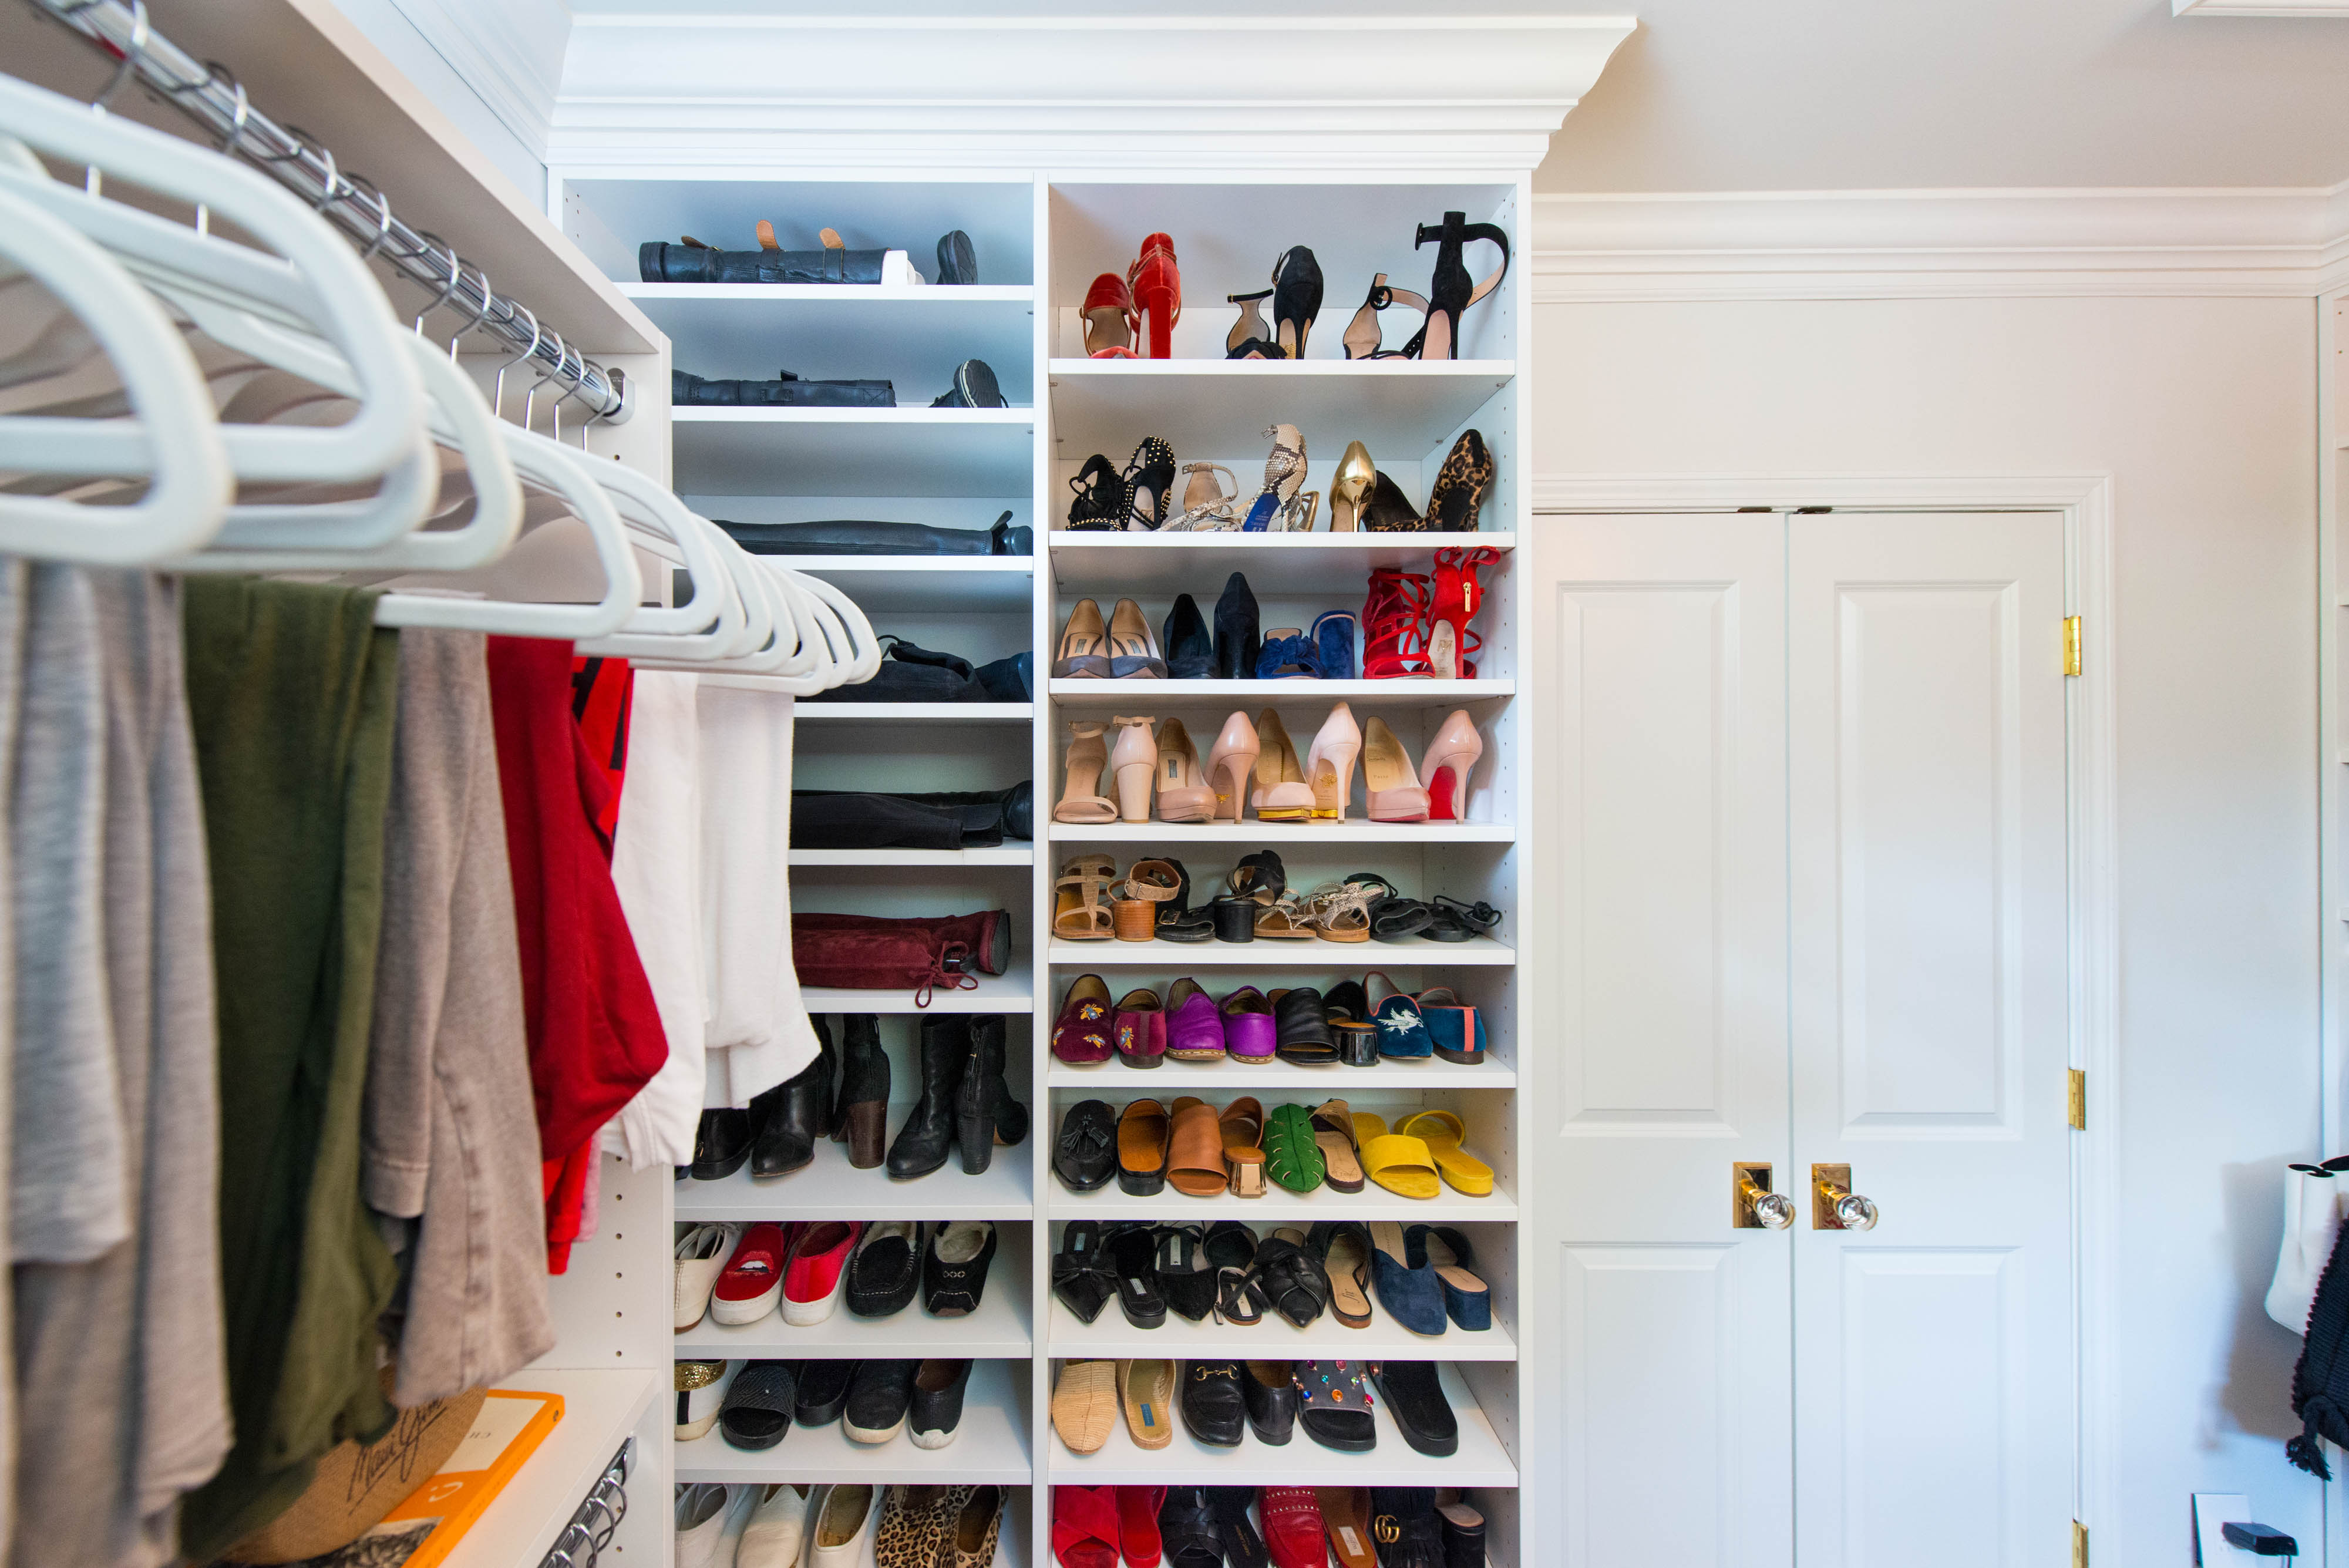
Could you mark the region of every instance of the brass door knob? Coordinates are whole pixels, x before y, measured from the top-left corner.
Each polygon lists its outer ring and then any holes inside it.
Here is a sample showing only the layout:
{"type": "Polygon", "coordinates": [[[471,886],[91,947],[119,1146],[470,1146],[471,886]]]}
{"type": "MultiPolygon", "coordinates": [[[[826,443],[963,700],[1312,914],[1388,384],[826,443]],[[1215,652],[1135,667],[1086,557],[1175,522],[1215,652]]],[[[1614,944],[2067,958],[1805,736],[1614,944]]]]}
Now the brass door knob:
{"type": "Polygon", "coordinates": [[[1848,1165],[1816,1164],[1812,1167],[1814,1195],[1814,1226],[1815,1230],[1869,1231],[1878,1222],[1879,1211],[1871,1199],[1850,1190],[1851,1172],[1848,1165]]]}
{"type": "Polygon", "coordinates": [[[1795,1206],[1788,1196],[1773,1191],[1770,1187],[1771,1168],[1766,1164],[1738,1164],[1733,1165],[1733,1223],[1737,1228],[1756,1228],[1776,1231],[1790,1228],[1795,1217],[1795,1206]]]}

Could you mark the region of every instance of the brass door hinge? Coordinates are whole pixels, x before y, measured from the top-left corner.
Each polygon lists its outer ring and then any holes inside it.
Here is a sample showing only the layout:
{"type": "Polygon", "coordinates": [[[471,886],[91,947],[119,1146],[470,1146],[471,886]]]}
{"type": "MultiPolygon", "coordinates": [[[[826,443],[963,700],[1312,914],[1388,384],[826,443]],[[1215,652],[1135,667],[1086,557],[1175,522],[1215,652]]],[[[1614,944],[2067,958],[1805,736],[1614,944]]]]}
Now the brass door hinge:
{"type": "Polygon", "coordinates": [[[2072,1524],[2072,1568],[2089,1568],[2088,1532],[2086,1527],[2075,1520],[2072,1524]]]}
{"type": "Polygon", "coordinates": [[[2085,1094],[2085,1075],[2083,1069],[2072,1068],[2067,1070],[2067,1124],[2075,1130],[2085,1130],[2086,1111],[2085,1094]]]}
{"type": "Polygon", "coordinates": [[[2076,677],[2082,673],[2082,619],[2077,615],[2064,618],[2063,625],[2064,672],[2067,677],[2076,677]]]}

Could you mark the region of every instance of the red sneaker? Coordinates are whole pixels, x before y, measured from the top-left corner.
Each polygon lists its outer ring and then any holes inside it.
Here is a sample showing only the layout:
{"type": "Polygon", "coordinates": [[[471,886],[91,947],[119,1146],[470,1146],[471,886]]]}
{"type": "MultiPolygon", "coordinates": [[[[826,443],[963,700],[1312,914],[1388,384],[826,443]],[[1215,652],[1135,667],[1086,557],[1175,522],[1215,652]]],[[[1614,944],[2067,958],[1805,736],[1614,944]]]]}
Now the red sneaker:
{"type": "Polygon", "coordinates": [[[782,1311],[785,1323],[804,1327],[823,1322],[833,1314],[844,1283],[848,1262],[864,1228],[861,1222],[825,1221],[807,1223],[802,1228],[782,1281],[782,1311]]]}
{"type": "Polygon", "coordinates": [[[716,1283],[709,1314],[719,1324],[740,1325],[757,1322],[773,1310],[783,1285],[784,1265],[792,1240],[784,1226],[771,1221],[748,1225],[716,1283]]]}

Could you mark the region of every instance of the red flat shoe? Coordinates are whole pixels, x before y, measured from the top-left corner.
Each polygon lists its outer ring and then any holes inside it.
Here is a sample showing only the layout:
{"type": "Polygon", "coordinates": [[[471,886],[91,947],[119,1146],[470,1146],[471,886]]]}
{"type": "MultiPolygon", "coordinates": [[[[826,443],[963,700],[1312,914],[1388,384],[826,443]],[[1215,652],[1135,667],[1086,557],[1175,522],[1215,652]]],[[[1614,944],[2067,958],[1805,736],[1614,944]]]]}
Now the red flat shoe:
{"type": "Polygon", "coordinates": [[[1112,1488],[1093,1488],[1064,1485],[1052,1487],[1052,1545],[1056,1561],[1064,1568],[1119,1568],[1118,1518],[1112,1488]]]}
{"type": "Polygon", "coordinates": [[[804,1224],[784,1273],[782,1310],[785,1323],[805,1327],[827,1320],[835,1308],[846,1276],[847,1263],[864,1228],[862,1222],[825,1221],[804,1224]]]}
{"type": "Polygon", "coordinates": [[[1180,276],[1171,236],[1158,232],[1145,237],[1137,258],[1127,273],[1126,281],[1140,329],[1146,329],[1146,349],[1143,357],[1160,360],[1171,358],[1171,332],[1181,313],[1180,276]]]}
{"type": "Polygon", "coordinates": [[[709,1315],[718,1324],[734,1325],[755,1323],[773,1310],[781,1291],[791,1237],[785,1227],[773,1221],[748,1225],[714,1287],[709,1315]]]}
{"type": "Polygon", "coordinates": [[[1258,1508],[1273,1568],[1327,1568],[1328,1557],[1321,1513],[1313,1489],[1301,1487],[1266,1487],[1261,1491],[1258,1508]]]}
{"type": "Polygon", "coordinates": [[[1133,347],[1135,321],[1133,302],[1123,279],[1114,273],[1102,273],[1094,279],[1087,294],[1081,314],[1084,328],[1084,346],[1089,358],[1136,358],[1133,347]]]}
{"type": "Polygon", "coordinates": [[[1121,1547],[1127,1568],[1158,1568],[1164,1555],[1157,1514],[1168,1490],[1164,1486],[1117,1486],[1115,1490],[1121,1547]]]}

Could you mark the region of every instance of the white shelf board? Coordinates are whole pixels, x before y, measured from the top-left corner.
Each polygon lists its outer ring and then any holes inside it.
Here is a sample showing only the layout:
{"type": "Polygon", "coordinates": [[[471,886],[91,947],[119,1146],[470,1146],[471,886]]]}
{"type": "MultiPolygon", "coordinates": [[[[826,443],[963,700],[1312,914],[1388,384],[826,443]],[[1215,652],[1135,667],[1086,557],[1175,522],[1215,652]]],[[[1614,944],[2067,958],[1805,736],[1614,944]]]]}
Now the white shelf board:
{"type": "Polygon", "coordinates": [[[1512,843],[1517,836],[1515,825],[1471,822],[1392,824],[1352,819],[1342,822],[1261,822],[1252,818],[1238,822],[1182,823],[1050,824],[1048,839],[1054,844],[1147,843],[1163,848],[1172,841],[1206,843],[1245,842],[1253,846],[1512,843]]]}
{"type": "Polygon", "coordinates": [[[1369,1068],[1337,1065],[1315,1066],[1278,1061],[1247,1065],[1234,1061],[1195,1063],[1164,1060],[1159,1067],[1136,1070],[1115,1059],[1086,1067],[1054,1062],[1047,1070],[1048,1089],[1078,1090],[1121,1098],[1163,1095],[1169,1091],[1248,1093],[1269,1088],[1306,1088],[1323,1093],[1411,1092],[1515,1088],[1517,1075],[1513,1064],[1488,1053],[1485,1063],[1458,1064],[1433,1057],[1413,1061],[1384,1060],[1369,1068]]]}
{"type": "MultiPolygon", "coordinates": [[[[1031,286],[995,285],[944,286],[926,284],[914,286],[652,283],[627,281],[616,285],[622,293],[646,306],[649,315],[656,306],[686,302],[739,305],[761,302],[843,306],[864,317],[883,313],[902,303],[922,307],[979,305],[1033,305],[1035,293],[1031,286]]],[[[730,309],[727,314],[739,321],[740,313],[730,309]]]]}
{"type": "Polygon", "coordinates": [[[682,1222],[819,1220],[993,1220],[1025,1221],[1032,1218],[1031,1164],[1027,1146],[997,1149],[987,1173],[967,1176],[952,1153],[944,1168],[910,1181],[890,1179],[885,1166],[859,1171],[849,1165],[844,1143],[820,1142],[812,1164],[787,1176],[753,1179],[748,1162],[731,1176],[717,1181],[682,1180],[675,1184],[675,1218],[682,1222]]]}
{"type": "Polygon", "coordinates": [[[1486,937],[1462,942],[1443,942],[1414,937],[1395,940],[1347,943],[1313,939],[1263,939],[1245,943],[1203,942],[1052,941],[1046,957],[1051,966],[1079,969],[1148,966],[1175,969],[1251,967],[1268,969],[1379,969],[1390,964],[1439,967],[1515,965],[1515,948],[1486,937]]]}
{"type": "Polygon", "coordinates": [[[1360,1193],[1341,1193],[1325,1185],[1305,1195],[1271,1184],[1265,1198],[1239,1199],[1226,1191],[1208,1199],[1189,1198],[1169,1186],[1158,1194],[1143,1198],[1125,1194],[1114,1184],[1092,1193],[1078,1194],[1050,1180],[1044,1207],[1049,1220],[1133,1220],[1205,1223],[1222,1219],[1240,1220],[1263,1231],[1282,1225],[1304,1226],[1317,1220],[1388,1220],[1456,1223],[1468,1220],[1515,1222],[1519,1207],[1504,1182],[1496,1179],[1495,1191],[1488,1197],[1470,1197],[1444,1185],[1437,1199],[1404,1199],[1370,1181],[1360,1193]]]}
{"type": "Polygon", "coordinates": [[[775,564],[832,582],[867,612],[1017,612],[1024,616],[1030,606],[1034,564],[1032,556],[796,556],[770,557],[775,564]]]}
{"type": "Polygon", "coordinates": [[[901,405],[920,405],[951,387],[955,366],[972,357],[987,362],[997,374],[1003,394],[1012,403],[1032,403],[1032,289],[989,287],[650,284],[623,284],[623,289],[671,339],[675,367],[708,378],[769,378],[782,369],[810,379],[881,379],[892,381],[901,405]]]}
{"type": "Polygon", "coordinates": [[[1372,567],[1392,566],[1423,574],[1432,570],[1436,549],[1489,547],[1513,552],[1518,536],[1512,533],[1093,533],[1053,529],[1045,535],[1054,580],[1065,597],[1085,594],[1165,597],[1189,591],[1207,612],[1230,573],[1254,574],[1253,584],[1276,583],[1283,596],[1361,595],[1372,567]]]}
{"type": "Polygon", "coordinates": [[[796,849],[790,852],[788,864],[792,867],[1026,867],[1033,864],[1033,848],[1022,846],[956,850],[877,849],[843,850],[796,849]]]}
{"type": "Polygon", "coordinates": [[[1459,680],[1392,679],[1333,680],[1310,679],[1258,680],[1104,679],[1049,679],[1048,695],[1063,703],[1130,707],[1137,701],[1173,699],[1218,699],[1247,703],[1372,701],[1392,705],[1464,701],[1514,697],[1516,684],[1513,679],[1459,680]]]}
{"type": "Polygon", "coordinates": [[[1075,1455],[1054,1435],[1048,1440],[1047,1480],[1054,1484],[1247,1484],[1516,1486],[1517,1471],[1489,1422],[1454,1369],[1444,1365],[1438,1376],[1460,1427],[1458,1451],[1439,1459],[1410,1449],[1380,1398],[1372,1400],[1377,1427],[1376,1447],[1368,1453],[1341,1452],[1323,1448],[1299,1429],[1288,1443],[1277,1447],[1261,1443],[1251,1431],[1236,1448],[1216,1448],[1198,1443],[1183,1428],[1178,1415],[1171,1444],[1163,1449],[1144,1450],[1134,1444],[1121,1413],[1106,1445],[1091,1455],[1075,1455]]]}
{"type": "Polygon", "coordinates": [[[1047,364],[1058,457],[1075,462],[1096,451],[1110,454],[1123,470],[1126,454],[1146,435],[1164,438],[1177,452],[1243,452],[1265,448],[1264,427],[1279,421],[1298,425],[1310,452],[1328,447],[1333,455],[1350,441],[1362,441],[1376,461],[1396,464],[1442,457],[1441,445],[1516,376],[1516,364],[1506,360],[1433,361],[1313,359],[1296,361],[1053,359],[1047,364]]]}
{"type": "Polygon", "coordinates": [[[781,1441],[766,1450],[744,1450],[728,1444],[716,1426],[704,1437],[674,1445],[675,1479],[681,1483],[821,1482],[1030,1485],[1033,1478],[1027,1428],[1006,1361],[980,1360],[973,1366],[962,1417],[952,1441],[941,1449],[922,1449],[903,1430],[886,1443],[866,1444],[851,1440],[839,1422],[822,1428],[794,1427],[781,1441]]]}
{"type": "Polygon", "coordinates": [[[759,495],[1010,496],[1030,493],[1033,484],[1033,409],[758,409],[689,406],[673,410],[673,470],[677,490],[699,496],[759,495]]]}
{"type": "Polygon", "coordinates": [[[802,1005],[811,1013],[1015,1013],[1033,1011],[1033,992],[1030,969],[1017,961],[1000,976],[978,976],[978,985],[973,989],[936,989],[926,1008],[916,1005],[912,989],[874,990],[802,987],[802,1005]]]}
{"type": "Polygon", "coordinates": [[[1131,1325],[1114,1301],[1089,1325],[1084,1324],[1055,1298],[1048,1308],[1048,1355],[1054,1358],[1177,1358],[1379,1359],[1423,1360],[1438,1356],[1455,1361],[1510,1362],[1517,1359],[1516,1343],[1497,1323],[1491,1329],[1471,1332],[1448,1323],[1444,1334],[1427,1337],[1411,1332],[1384,1311],[1372,1293],[1372,1322],[1359,1329],[1347,1326],[1326,1310],[1308,1329],[1299,1330],[1271,1311],[1255,1327],[1220,1324],[1211,1316],[1195,1324],[1169,1310],[1163,1325],[1147,1330],[1131,1325]]]}
{"type": "Polygon", "coordinates": [[[529,1368],[496,1382],[498,1388],[558,1393],[564,1400],[562,1418],[444,1560],[445,1568],[505,1568],[539,1563],[667,1382],[665,1374],[638,1369],[550,1370],[529,1368]]]}
{"type": "Polygon", "coordinates": [[[1034,717],[1033,703],[985,703],[804,702],[795,703],[794,722],[864,721],[1009,724],[1029,724],[1034,717]]]}
{"type": "Polygon", "coordinates": [[[802,1327],[786,1324],[779,1310],[750,1324],[725,1325],[706,1315],[701,1324],[673,1337],[678,1359],[775,1359],[928,1356],[1024,1359],[1032,1355],[1028,1226],[999,1226],[998,1253],[988,1271],[978,1312],[960,1317],[933,1317],[923,1309],[919,1298],[896,1314],[882,1318],[857,1317],[842,1306],[822,1324],[802,1327]]]}

